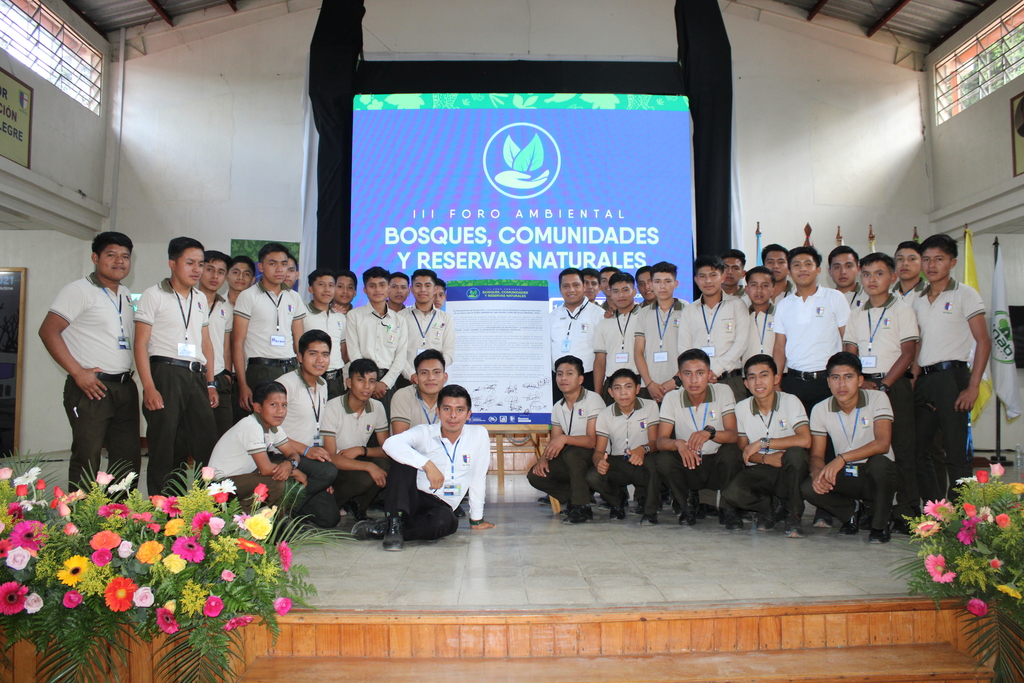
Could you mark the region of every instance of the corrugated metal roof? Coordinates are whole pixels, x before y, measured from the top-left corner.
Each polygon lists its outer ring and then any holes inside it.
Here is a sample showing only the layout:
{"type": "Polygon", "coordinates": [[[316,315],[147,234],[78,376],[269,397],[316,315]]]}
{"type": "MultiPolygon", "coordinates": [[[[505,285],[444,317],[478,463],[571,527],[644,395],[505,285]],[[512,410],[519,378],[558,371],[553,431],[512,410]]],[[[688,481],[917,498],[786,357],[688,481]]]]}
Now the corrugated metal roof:
{"type": "MultiPolygon", "coordinates": [[[[122,28],[128,28],[156,21],[164,21],[148,0],[65,0],[75,9],[103,33],[109,33],[122,28]]],[[[226,4],[227,0],[155,0],[172,19],[187,13],[226,4]]]]}

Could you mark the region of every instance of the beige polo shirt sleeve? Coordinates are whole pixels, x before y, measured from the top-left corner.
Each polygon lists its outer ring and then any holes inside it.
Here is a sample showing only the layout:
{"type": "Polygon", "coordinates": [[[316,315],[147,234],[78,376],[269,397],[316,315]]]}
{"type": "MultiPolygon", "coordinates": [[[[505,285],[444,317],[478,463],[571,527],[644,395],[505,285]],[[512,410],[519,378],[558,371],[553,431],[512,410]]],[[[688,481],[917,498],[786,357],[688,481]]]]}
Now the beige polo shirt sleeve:
{"type": "MultiPolygon", "coordinates": [[[[893,414],[890,401],[883,392],[868,390],[861,390],[858,408],[849,414],[842,412],[833,397],[815,405],[812,411],[810,426],[813,435],[831,437],[837,456],[865,446],[874,440],[874,423],[880,420],[893,422],[893,414]]],[[[883,455],[894,462],[894,455],[891,447],[883,455]]]]}

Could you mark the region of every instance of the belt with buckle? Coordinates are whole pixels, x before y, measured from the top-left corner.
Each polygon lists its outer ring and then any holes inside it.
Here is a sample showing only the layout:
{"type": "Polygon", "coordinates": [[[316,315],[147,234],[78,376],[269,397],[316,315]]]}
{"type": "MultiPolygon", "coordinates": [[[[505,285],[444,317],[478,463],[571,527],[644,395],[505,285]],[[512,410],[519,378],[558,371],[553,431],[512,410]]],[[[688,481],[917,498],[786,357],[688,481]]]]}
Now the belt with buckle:
{"type": "Polygon", "coordinates": [[[866,380],[874,382],[879,382],[884,379],[887,375],[887,373],[866,374],[866,372],[863,376],[866,380]]]}
{"type": "Polygon", "coordinates": [[[813,381],[827,377],[825,370],[813,372],[806,372],[793,370],[789,370],[787,374],[791,374],[804,381],[813,381]]]}
{"type": "Polygon", "coordinates": [[[95,376],[103,382],[120,383],[126,383],[132,380],[133,374],[132,370],[127,372],[114,374],[102,372],[95,373],[95,376]]]}
{"type": "Polygon", "coordinates": [[[341,371],[339,370],[329,370],[324,373],[324,378],[329,381],[335,380],[339,375],[341,371]]]}
{"type": "Polygon", "coordinates": [[[150,356],[150,363],[154,362],[178,367],[182,367],[192,372],[201,373],[205,373],[205,367],[197,361],[187,361],[174,358],[159,356],[150,356]]]}
{"type": "Polygon", "coordinates": [[[922,367],[921,371],[923,375],[927,375],[933,373],[947,370],[957,368],[967,367],[969,365],[964,361],[944,361],[931,365],[922,367]]]}
{"type": "Polygon", "coordinates": [[[247,359],[248,365],[254,365],[280,367],[294,367],[297,362],[295,358],[281,359],[264,358],[260,357],[256,357],[247,359]]]}

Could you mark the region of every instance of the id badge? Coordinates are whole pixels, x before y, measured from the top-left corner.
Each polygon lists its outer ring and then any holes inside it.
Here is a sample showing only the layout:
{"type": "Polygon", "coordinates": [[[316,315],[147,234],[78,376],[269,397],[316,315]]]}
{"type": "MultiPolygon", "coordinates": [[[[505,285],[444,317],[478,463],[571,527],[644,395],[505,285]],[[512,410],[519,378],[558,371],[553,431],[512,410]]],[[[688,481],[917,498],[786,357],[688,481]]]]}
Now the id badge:
{"type": "Polygon", "coordinates": [[[620,352],[615,354],[615,363],[620,364],[628,363],[629,359],[629,356],[628,352],[620,352]]]}
{"type": "Polygon", "coordinates": [[[126,336],[120,336],[117,338],[118,348],[120,350],[130,350],[131,347],[130,342],[126,336]]]}
{"type": "Polygon", "coordinates": [[[562,340],[561,346],[561,350],[563,353],[567,353],[571,351],[571,339],[567,337],[562,340]]]}
{"type": "Polygon", "coordinates": [[[417,356],[427,350],[426,348],[419,348],[416,350],[416,354],[417,356]]]}
{"type": "Polygon", "coordinates": [[[460,485],[456,484],[445,484],[443,488],[443,497],[454,497],[458,495],[460,487],[460,485]]]}
{"type": "Polygon", "coordinates": [[[196,358],[196,347],[194,344],[184,343],[178,343],[178,357],[196,358]]]}
{"type": "Polygon", "coordinates": [[[844,471],[847,476],[858,477],[858,465],[854,464],[849,464],[845,466],[844,471]]]}
{"type": "Polygon", "coordinates": [[[701,347],[701,350],[707,354],[709,358],[715,358],[715,346],[707,346],[705,347],[701,347]]]}
{"type": "Polygon", "coordinates": [[[660,351],[653,354],[653,358],[654,362],[659,363],[664,362],[668,362],[668,352],[660,351]]]}
{"type": "Polygon", "coordinates": [[[860,358],[861,362],[862,368],[867,369],[873,369],[877,367],[877,356],[864,356],[860,358]]]}
{"type": "Polygon", "coordinates": [[[270,340],[271,346],[278,347],[284,347],[286,344],[286,339],[285,335],[280,335],[276,334],[270,336],[270,340]]]}
{"type": "Polygon", "coordinates": [[[312,447],[323,447],[323,439],[322,435],[318,432],[314,437],[312,441],[312,447]]]}

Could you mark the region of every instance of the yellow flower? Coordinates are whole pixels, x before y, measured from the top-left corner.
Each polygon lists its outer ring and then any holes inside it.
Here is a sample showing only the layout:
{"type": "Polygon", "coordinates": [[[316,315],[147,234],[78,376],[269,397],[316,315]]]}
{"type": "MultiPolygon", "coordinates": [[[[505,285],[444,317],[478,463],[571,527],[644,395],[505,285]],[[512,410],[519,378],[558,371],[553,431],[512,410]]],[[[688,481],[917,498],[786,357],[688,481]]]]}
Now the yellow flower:
{"type": "Polygon", "coordinates": [[[178,555],[173,553],[163,558],[162,562],[172,574],[177,574],[184,570],[187,564],[185,560],[178,555]]]}
{"type": "Polygon", "coordinates": [[[184,531],[185,525],[184,519],[180,518],[175,518],[166,523],[164,532],[165,536],[172,536],[179,535],[184,531]]]}
{"type": "Polygon", "coordinates": [[[996,589],[1021,601],[1023,595],[1014,586],[1008,585],[999,585],[996,589]]]}
{"type": "Polygon", "coordinates": [[[84,577],[85,572],[89,569],[89,561],[85,556],[77,555],[70,558],[64,562],[64,569],[57,571],[57,578],[66,585],[71,586],[77,585],[84,577]]]}
{"type": "Polygon", "coordinates": [[[270,508],[265,508],[259,511],[258,516],[261,516],[271,520],[276,513],[277,507],[276,505],[270,508]]]}
{"type": "Polygon", "coordinates": [[[173,614],[176,610],[176,600],[170,600],[162,606],[173,614]]]}
{"type": "Polygon", "coordinates": [[[1024,483],[1010,483],[1009,486],[1013,493],[1019,495],[1024,494],[1024,483]]]}
{"type": "Polygon", "coordinates": [[[269,535],[272,529],[272,523],[265,517],[259,515],[248,518],[244,523],[244,525],[251,535],[258,540],[263,540],[269,535]]]}

